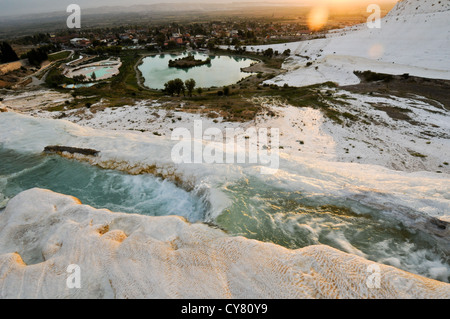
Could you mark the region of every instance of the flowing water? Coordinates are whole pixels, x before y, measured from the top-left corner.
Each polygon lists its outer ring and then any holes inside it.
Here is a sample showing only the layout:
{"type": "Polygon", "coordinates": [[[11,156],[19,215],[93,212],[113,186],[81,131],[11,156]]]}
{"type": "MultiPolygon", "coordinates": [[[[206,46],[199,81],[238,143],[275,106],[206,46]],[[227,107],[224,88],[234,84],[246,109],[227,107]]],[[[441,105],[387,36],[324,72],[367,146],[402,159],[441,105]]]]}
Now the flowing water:
{"type": "Polygon", "coordinates": [[[327,198],[311,196],[297,192],[284,190],[262,183],[256,179],[243,179],[239,183],[225,186],[225,192],[234,202],[217,218],[216,223],[232,234],[267,242],[272,242],[291,249],[295,249],[317,244],[325,244],[345,252],[361,256],[371,260],[394,266],[401,269],[448,282],[450,278],[450,258],[436,246],[433,240],[429,235],[416,231],[411,231],[402,225],[402,223],[391,218],[387,219],[383,212],[346,198],[327,198]]]}
{"type": "Polygon", "coordinates": [[[0,203],[6,199],[12,197],[25,190],[36,187],[47,189],[60,193],[75,196],[83,203],[98,208],[106,208],[117,212],[136,213],[154,216],[169,215],[177,215],[182,216],[193,222],[203,219],[205,209],[202,201],[183,189],[177,187],[171,182],[162,180],[151,175],[129,175],[121,172],[110,170],[103,170],[88,164],[66,159],[55,155],[38,155],[20,154],[14,151],[0,149],[0,203]]]}
{"type": "MultiPolygon", "coordinates": [[[[238,235],[266,242],[272,242],[293,249],[316,244],[325,244],[346,252],[357,255],[431,278],[448,282],[450,278],[450,264],[449,257],[435,245],[431,237],[421,232],[409,230],[397,221],[385,218],[381,212],[348,199],[336,198],[319,198],[298,192],[283,190],[254,178],[243,178],[239,181],[222,185],[221,189],[232,202],[213,222],[231,235],[238,235]]],[[[168,215],[178,215],[186,217],[191,222],[204,221],[207,215],[207,203],[195,195],[180,188],[168,181],[164,181],[151,175],[131,175],[111,170],[106,170],[73,160],[66,159],[55,155],[33,154],[23,154],[0,148],[0,208],[6,204],[7,200],[24,190],[36,187],[43,188],[77,197],[85,204],[114,211],[155,216],[168,215]]]]}

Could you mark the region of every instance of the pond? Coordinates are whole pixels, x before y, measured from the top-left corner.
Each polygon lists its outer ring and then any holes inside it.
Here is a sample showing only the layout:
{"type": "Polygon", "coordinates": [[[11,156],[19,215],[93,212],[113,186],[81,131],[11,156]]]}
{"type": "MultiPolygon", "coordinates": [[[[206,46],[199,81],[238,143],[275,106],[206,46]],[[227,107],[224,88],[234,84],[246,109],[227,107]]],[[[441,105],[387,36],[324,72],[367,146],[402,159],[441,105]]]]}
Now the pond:
{"type": "Polygon", "coordinates": [[[143,59],[142,64],[138,67],[144,79],[144,85],[149,88],[156,89],[164,89],[164,84],[171,80],[178,78],[185,80],[193,78],[196,82],[196,87],[200,87],[204,88],[228,86],[254,74],[255,73],[244,72],[241,70],[258,62],[252,59],[234,56],[217,56],[194,52],[193,54],[196,60],[202,60],[211,59],[211,63],[186,69],[182,69],[174,67],[169,67],[169,61],[189,56],[187,52],[180,54],[162,54],[153,56],[149,56],[143,59]]]}

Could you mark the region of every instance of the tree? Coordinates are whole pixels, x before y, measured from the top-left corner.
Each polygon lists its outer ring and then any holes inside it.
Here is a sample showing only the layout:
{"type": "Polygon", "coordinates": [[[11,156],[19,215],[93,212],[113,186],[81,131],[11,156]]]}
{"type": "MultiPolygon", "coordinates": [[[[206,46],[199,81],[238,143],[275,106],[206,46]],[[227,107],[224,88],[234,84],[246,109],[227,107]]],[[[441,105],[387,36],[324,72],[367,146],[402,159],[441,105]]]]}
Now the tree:
{"type": "Polygon", "coordinates": [[[290,49],[286,49],[283,53],[283,55],[288,56],[291,54],[291,50],[290,49]]]}
{"type": "Polygon", "coordinates": [[[9,44],[10,43],[4,42],[0,44],[0,62],[2,63],[6,63],[13,62],[19,60],[18,56],[9,44]]]}
{"type": "Polygon", "coordinates": [[[175,91],[174,81],[172,80],[169,81],[164,84],[165,89],[164,90],[164,91],[172,96],[174,95],[175,91]]]}
{"type": "Polygon", "coordinates": [[[33,49],[27,53],[27,57],[29,62],[31,65],[40,66],[40,64],[48,58],[47,53],[45,48],[41,47],[42,48],[34,49],[33,49]]]}
{"type": "Polygon", "coordinates": [[[182,92],[184,93],[185,89],[186,89],[185,84],[181,79],[177,78],[178,79],[171,80],[164,84],[165,88],[165,92],[166,92],[172,96],[176,93],[179,97],[182,92]]]}
{"type": "Polygon", "coordinates": [[[200,87],[198,89],[197,87],[197,92],[200,96],[203,92],[203,89],[200,87]]]}
{"type": "Polygon", "coordinates": [[[274,54],[274,52],[272,48],[269,48],[263,52],[263,55],[268,57],[271,58],[274,54]]]}
{"type": "Polygon", "coordinates": [[[209,50],[213,50],[216,49],[216,45],[215,41],[211,39],[212,40],[209,40],[207,45],[209,50]]]}
{"type": "Polygon", "coordinates": [[[82,82],[86,81],[86,76],[82,74],[78,75],[77,75],[73,77],[73,80],[77,82],[82,82]]]}
{"type": "Polygon", "coordinates": [[[155,38],[155,42],[161,47],[163,46],[166,40],[166,38],[164,34],[160,33],[159,32],[155,38]]]}
{"type": "Polygon", "coordinates": [[[230,88],[228,87],[224,87],[223,89],[223,93],[226,97],[227,96],[230,94],[230,88]]]}
{"type": "Polygon", "coordinates": [[[167,47],[168,50],[172,50],[177,48],[177,45],[175,41],[169,41],[167,47]]]}
{"type": "Polygon", "coordinates": [[[64,83],[64,77],[63,75],[58,73],[54,73],[50,72],[50,73],[46,78],[45,82],[52,87],[56,88],[57,87],[63,83],[64,83]]]}
{"type": "Polygon", "coordinates": [[[236,46],[240,46],[241,43],[239,39],[237,38],[233,38],[231,44],[236,47],[236,46]]]}
{"type": "Polygon", "coordinates": [[[185,81],[185,86],[188,92],[189,96],[193,97],[192,96],[192,93],[196,85],[196,81],[193,79],[189,79],[185,81]]]}
{"type": "Polygon", "coordinates": [[[91,78],[94,82],[97,78],[95,72],[93,72],[91,76],[91,78]]]}

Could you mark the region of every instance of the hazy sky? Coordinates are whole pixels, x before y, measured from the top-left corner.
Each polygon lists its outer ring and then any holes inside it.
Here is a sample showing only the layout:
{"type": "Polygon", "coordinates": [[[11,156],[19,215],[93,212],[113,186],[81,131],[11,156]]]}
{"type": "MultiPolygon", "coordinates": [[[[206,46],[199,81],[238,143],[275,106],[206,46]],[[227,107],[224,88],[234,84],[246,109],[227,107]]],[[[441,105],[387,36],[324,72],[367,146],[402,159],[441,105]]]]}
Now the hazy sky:
{"type": "Polygon", "coordinates": [[[129,6],[137,4],[171,3],[177,3],[189,2],[202,3],[225,2],[233,2],[229,0],[193,0],[191,1],[181,0],[109,0],[0,0],[0,16],[33,13],[55,12],[61,10],[65,11],[65,10],[69,4],[77,4],[82,8],[92,8],[104,6],[129,6]]]}
{"type": "MultiPolygon", "coordinates": [[[[185,0],[130,0],[126,1],[122,0],[0,0],[0,16],[11,16],[32,13],[40,13],[60,11],[65,11],[68,5],[74,3],[80,5],[81,8],[91,8],[105,6],[118,6],[116,5],[127,6],[138,4],[167,3],[181,3],[185,2],[204,3],[212,3],[241,2],[238,0],[185,0]]],[[[265,0],[264,2],[276,2],[287,3],[287,2],[300,4],[304,2],[309,3],[313,3],[323,1],[334,3],[357,2],[367,2],[367,0],[265,0]]],[[[394,1],[392,0],[372,0],[373,3],[379,3],[385,1],[394,1]]],[[[258,2],[258,0],[243,0],[243,2],[258,2]]]]}

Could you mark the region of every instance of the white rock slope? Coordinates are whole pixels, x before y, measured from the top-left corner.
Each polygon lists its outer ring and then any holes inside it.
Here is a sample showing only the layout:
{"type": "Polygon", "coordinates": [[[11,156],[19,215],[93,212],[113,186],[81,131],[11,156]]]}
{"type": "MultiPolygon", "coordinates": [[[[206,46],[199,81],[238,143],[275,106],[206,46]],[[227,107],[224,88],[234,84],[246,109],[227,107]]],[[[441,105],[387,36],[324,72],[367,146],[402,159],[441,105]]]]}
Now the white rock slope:
{"type": "Polygon", "coordinates": [[[82,205],[76,198],[38,189],[32,189],[18,195],[10,201],[5,211],[0,214],[0,298],[280,298],[450,298],[450,285],[418,276],[341,252],[326,246],[313,246],[293,251],[274,245],[238,237],[229,237],[221,231],[202,224],[189,224],[179,217],[150,217],[109,212],[82,205]],[[69,264],[77,264],[81,270],[81,289],[70,289],[65,285],[69,275],[66,271],[69,264]],[[381,272],[380,288],[368,288],[367,281],[372,271],[378,267],[381,272]]]}
{"type": "MultiPolygon", "coordinates": [[[[284,65],[288,72],[267,82],[281,85],[288,84],[294,86],[302,86],[332,81],[342,85],[358,84],[359,80],[352,72],[370,70],[376,72],[401,75],[407,72],[412,75],[429,78],[450,79],[450,26],[448,22],[450,18],[450,2],[437,0],[404,0],[399,2],[389,14],[381,20],[381,28],[370,29],[364,24],[330,33],[327,38],[322,39],[270,46],[275,50],[282,52],[288,48],[291,49],[292,56],[284,65]],[[306,66],[308,62],[312,62],[311,66],[306,66]]],[[[253,47],[264,51],[269,46],[253,47]]]]}

